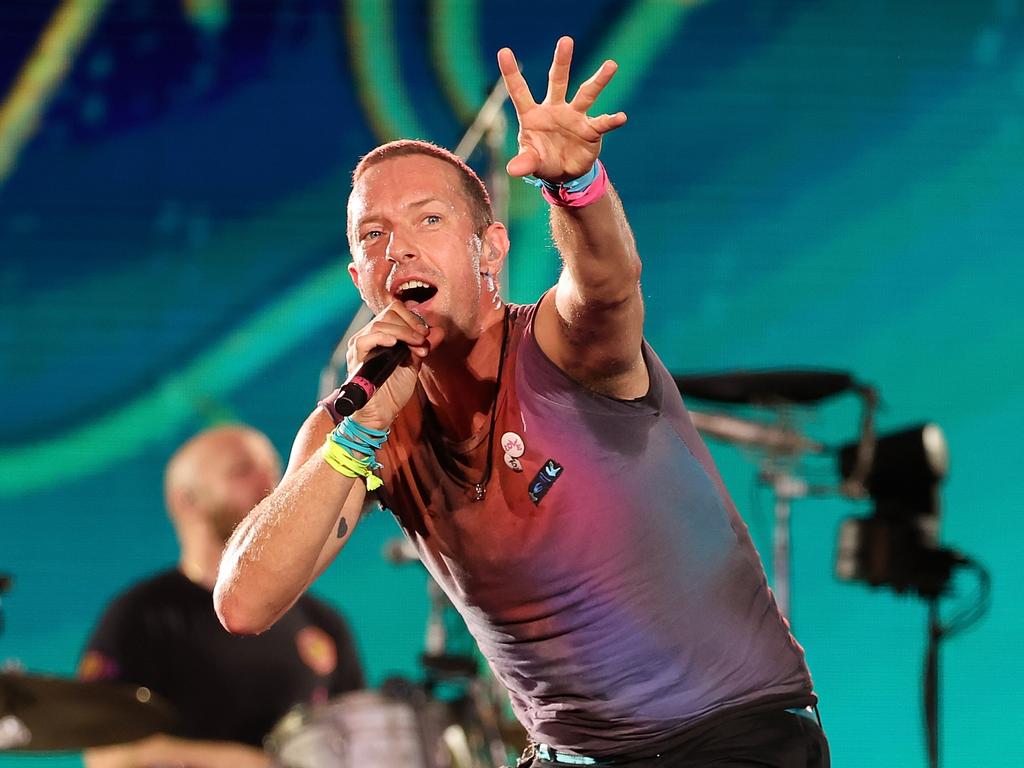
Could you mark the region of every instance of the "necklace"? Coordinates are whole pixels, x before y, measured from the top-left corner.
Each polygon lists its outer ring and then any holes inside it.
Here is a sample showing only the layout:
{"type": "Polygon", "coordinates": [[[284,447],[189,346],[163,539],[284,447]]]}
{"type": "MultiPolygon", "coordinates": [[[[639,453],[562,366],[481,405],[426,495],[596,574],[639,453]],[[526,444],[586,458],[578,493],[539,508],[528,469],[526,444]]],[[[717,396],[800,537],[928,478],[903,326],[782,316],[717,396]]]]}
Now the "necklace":
{"type": "Polygon", "coordinates": [[[436,417],[428,406],[426,410],[427,417],[431,423],[430,432],[434,435],[430,438],[440,470],[451,480],[464,489],[470,502],[478,502],[484,499],[492,471],[494,433],[497,420],[497,409],[510,334],[510,307],[506,305],[504,311],[502,335],[495,385],[494,398],[491,404],[487,431],[483,439],[487,440],[486,459],[479,482],[472,482],[467,478],[470,462],[468,453],[478,449],[482,440],[475,435],[468,441],[464,441],[457,447],[443,435],[436,417]],[[472,447],[460,448],[468,442],[472,442],[472,447]]]}
{"type": "Polygon", "coordinates": [[[476,502],[482,501],[486,494],[487,487],[492,471],[493,447],[493,439],[497,415],[497,407],[500,391],[509,335],[510,308],[506,304],[503,321],[503,329],[498,368],[495,387],[494,399],[491,405],[490,418],[487,437],[487,449],[485,465],[481,479],[476,483],[471,485],[467,492],[471,501],[476,502]]]}

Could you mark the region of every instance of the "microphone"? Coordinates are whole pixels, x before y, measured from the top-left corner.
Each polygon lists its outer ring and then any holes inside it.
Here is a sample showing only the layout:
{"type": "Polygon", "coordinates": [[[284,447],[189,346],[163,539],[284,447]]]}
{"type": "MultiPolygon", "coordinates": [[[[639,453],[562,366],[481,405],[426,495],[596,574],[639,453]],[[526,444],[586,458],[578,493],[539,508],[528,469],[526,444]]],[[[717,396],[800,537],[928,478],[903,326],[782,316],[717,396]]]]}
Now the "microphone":
{"type": "Polygon", "coordinates": [[[398,341],[392,347],[379,347],[368,355],[366,359],[360,364],[340,389],[339,395],[333,404],[339,416],[346,417],[363,407],[397,367],[408,360],[411,352],[406,342],[398,341]]]}

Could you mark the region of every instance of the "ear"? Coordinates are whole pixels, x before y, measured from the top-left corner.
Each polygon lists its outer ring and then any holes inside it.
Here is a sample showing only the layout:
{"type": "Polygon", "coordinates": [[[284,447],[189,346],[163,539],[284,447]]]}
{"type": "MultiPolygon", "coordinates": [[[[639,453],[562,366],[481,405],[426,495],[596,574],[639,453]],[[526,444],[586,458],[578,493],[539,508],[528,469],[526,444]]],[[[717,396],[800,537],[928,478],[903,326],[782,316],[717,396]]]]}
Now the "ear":
{"type": "Polygon", "coordinates": [[[481,271],[497,276],[501,270],[510,247],[508,232],[504,224],[495,221],[483,232],[483,245],[481,259],[481,271]]]}
{"type": "Polygon", "coordinates": [[[348,272],[353,283],[359,293],[362,300],[366,304],[366,299],[361,286],[359,273],[354,261],[350,261],[347,267],[348,272]]]}
{"type": "Polygon", "coordinates": [[[172,512],[172,517],[185,518],[190,518],[198,515],[199,505],[199,500],[194,489],[184,487],[179,485],[168,490],[166,502],[169,510],[172,512]]]}

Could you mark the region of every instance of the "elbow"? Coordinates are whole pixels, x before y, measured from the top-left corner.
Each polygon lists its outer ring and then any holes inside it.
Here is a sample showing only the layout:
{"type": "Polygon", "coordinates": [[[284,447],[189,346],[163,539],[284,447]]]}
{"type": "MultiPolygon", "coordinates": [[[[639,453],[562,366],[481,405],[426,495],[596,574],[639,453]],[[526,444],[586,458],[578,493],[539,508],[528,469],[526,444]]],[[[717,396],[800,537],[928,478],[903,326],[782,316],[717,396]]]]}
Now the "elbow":
{"type": "Polygon", "coordinates": [[[624,270],[621,281],[621,285],[623,293],[627,300],[640,292],[640,286],[642,274],[642,263],[637,255],[634,253],[632,258],[624,270]]]}
{"type": "Polygon", "coordinates": [[[229,632],[236,635],[256,635],[262,633],[273,623],[273,618],[269,619],[251,603],[247,603],[238,592],[237,585],[231,585],[222,578],[218,578],[213,597],[215,611],[222,626],[229,632]]]}
{"type": "Polygon", "coordinates": [[[589,284],[577,283],[577,290],[586,305],[591,309],[610,311],[631,307],[641,299],[641,282],[642,265],[639,259],[635,259],[613,271],[591,277],[589,284]]]}

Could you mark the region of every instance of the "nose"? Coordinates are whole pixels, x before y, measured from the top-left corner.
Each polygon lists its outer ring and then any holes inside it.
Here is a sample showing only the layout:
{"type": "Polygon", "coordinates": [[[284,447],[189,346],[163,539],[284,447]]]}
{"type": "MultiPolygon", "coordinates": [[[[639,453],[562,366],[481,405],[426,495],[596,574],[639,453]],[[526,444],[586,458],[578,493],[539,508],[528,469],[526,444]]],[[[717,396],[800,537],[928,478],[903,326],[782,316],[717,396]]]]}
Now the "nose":
{"type": "Polygon", "coordinates": [[[415,244],[412,239],[405,233],[403,228],[395,226],[392,230],[388,238],[388,242],[386,252],[386,259],[395,263],[417,257],[418,251],[415,244]]]}

